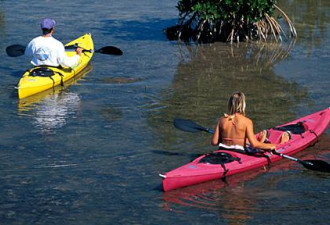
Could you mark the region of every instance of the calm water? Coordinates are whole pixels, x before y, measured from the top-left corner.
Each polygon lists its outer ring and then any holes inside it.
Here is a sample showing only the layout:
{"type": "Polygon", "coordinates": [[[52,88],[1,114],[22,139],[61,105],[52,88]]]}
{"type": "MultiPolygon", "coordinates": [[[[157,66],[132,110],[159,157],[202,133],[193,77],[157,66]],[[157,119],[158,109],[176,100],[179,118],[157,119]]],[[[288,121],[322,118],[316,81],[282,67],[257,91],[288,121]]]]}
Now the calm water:
{"type": "MultiPolygon", "coordinates": [[[[220,181],[210,182],[165,193],[161,190],[161,180],[158,174],[168,171],[188,162],[196,155],[211,151],[209,134],[182,133],[172,126],[173,117],[179,116],[192,119],[208,127],[213,127],[218,117],[224,112],[228,96],[237,89],[246,92],[249,116],[254,119],[257,130],[276,125],[330,106],[329,49],[330,28],[329,1],[305,1],[299,0],[281,1],[277,4],[290,15],[297,29],[298,37],[296,43],[270,44],[241,44],[232,46],[222,43],[200,46],[187,46],[166,40],[163,29],[176,23],[177,14],[176,1],[154,1],[150,0],[132,1],[86,1],[10,1],[2,0],[0,4],[0,53],[1,60],[0,111],[1,128],[0,133],[0,224],[312,224],[328,224],[330,220],[330,176],[305,170],[295,163],[284,161],[273,165],[268,171],[260,170],[228,178],[228,185],[220,181]],[[39,34],[39,20],[47,15],[57,20],[56,37],[64,43],[86,32],[92,32],[96,48],[112,45],[122,48],[124,55],[119,57],[95,54],[90,65],[80,79],[74,81],[66,87],[19,102],[14,88],[24,70],[29,67],[28,60],[22,57],[8,58],[3,50],[10,44],[27,44],[30,39],[39,34]]],[[[315,145],[295,156],[301,158],[316,158],[330,161],[330,128],[315,145]]]]}

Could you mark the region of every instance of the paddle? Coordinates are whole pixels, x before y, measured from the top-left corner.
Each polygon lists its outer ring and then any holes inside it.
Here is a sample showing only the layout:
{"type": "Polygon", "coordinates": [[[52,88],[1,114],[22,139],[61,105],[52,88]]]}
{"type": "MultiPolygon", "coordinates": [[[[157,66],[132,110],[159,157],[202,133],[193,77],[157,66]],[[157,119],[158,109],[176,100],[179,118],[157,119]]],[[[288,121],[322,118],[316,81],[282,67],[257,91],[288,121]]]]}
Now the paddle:
{"type": "Polygon", "coordinates": [[[283,154],[275,151],[274,149],[272,152],[272,153],[276,155],[280,156],[283,158],[291,160],[299,163],[305,167],[305,168],[316,171],[325,172],[330,172],[330,164],[327,163],[327,162],[320,160],[302,160],[286,155],[283,154]]]}
{"type": "Polygon", "coordinates": [[[14,45],[9,46],[6,48],[6,52],[9,57],[17,57],[23,55],[24,55],[25,49],[26,47],[22,45],[16,44],[14,45]]]}
{"type": "MultiPolygon", "coordinates": [[[[22,45],[16,44],[14,45],[9,46],[6,48],[6,52],[9,57],[16,57],[24,55],[25,49],[26,47],[22,45]]],[[[123,53],[119,48],[112,46],[106,46],[94,51],[94,53],[106,54],[111,55],[123,55],[123,53]]],[[[73,45],[69,46],[65,46],[65,49],[74,49],[78,47],[77,45],[73,45]]],[[[92,52],[92,50],[90,50],[84,49],[83,52],[92,52]]]]}
{"type": "Polygon", "coordinates": [[[196,124],[196,123],[192,121],[187,119],[175,118],[173,123],[175,127],[179,129],[187,132],[191,132],[193,133],[203,131],[213,134],[215,132],[211,129],[210,129],[200,126],[202,125],[196,124]]]}
{"type": "MultiPolygon", "coordinates": [[[[302,160],[286,155],[277,152],[273,150],[272,153],[286,159],[292,160],[301,164],[306,168],[311,170],[323,172],[330,172],[330,166],[327,162],[320,160],[302,160]]],[[[175,127],[181,130],[188,132],[194,132],[192,133],[204,131],[212,134],[215,132],[212,130],[204,127],[190,120],[186,119],[176,118],[173,123],[175,127]]]]}
{"type": "MultiPolygon", "coordinates": [[[[112,46],[106,46],[104,47],[103,47],[97,50],[95,50],[94,53],[106,54],[113,55],[123,55],[123,53],[119,48],[112,46]]],[[[76,44],[75,45],[65,46],[65,49],[76,49],[77,47],[81,47],[76,44]]],[[[90,50],[84,49],[83,52],[94,52],[91,50],[90,50]]]]}

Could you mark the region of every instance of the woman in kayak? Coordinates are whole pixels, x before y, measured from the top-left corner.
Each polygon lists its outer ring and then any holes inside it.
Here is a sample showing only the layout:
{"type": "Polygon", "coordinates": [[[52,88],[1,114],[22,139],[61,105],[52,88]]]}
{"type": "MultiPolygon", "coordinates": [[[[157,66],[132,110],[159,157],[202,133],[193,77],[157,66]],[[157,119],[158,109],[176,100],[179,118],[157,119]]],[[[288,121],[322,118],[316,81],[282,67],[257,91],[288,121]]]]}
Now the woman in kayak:
{"type": "MultiPolygon", "coordinates": [[[[240,92],[235,92],[229,99],[228,104],[228,108],[229,114],[224,114],[219,120],[215,129],[214,134],[210,143],[215,146],[219,145],[220,148],[241,150],[245,150],[250,152],[251,148],[267,150],[267,151],[274,150],[276,148],[275,144],[268,143],[264,143],[267,138],[267,131],[260,132],[258,140],[254,135],[253,124],[252,120],[245,116],[245,110],[246,106],[244,93],[240,92]]],[[[290,139],[290,135],[288,132],[284,132],[281,137],[280,144],[284,143],[290,139]]]]}
{"type": "Polygon", "coordinates": [[[25,50],[25,56],[32,56],[31,63],[35,66],[39,66],[44,65],[57,67],[59,66],[72,67],[78,63],[82,52],[82,48],[77,48],[76,51],[77,55],[72,57],[68,57],[65,52],[65,47],[60,41],[56,40],[53,36],[55,25],[56,24],[55,20],[48,18],[44,18],[41,23],[41,27],[43,35],[32,39],[25,50]]]}

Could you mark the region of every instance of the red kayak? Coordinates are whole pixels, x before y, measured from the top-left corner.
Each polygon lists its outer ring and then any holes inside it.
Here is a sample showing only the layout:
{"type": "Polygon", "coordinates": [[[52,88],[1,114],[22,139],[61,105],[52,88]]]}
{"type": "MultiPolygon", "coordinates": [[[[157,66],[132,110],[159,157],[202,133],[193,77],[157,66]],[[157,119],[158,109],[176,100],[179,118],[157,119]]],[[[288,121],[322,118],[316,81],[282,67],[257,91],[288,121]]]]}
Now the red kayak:
{"type": "MultiPolygon", "coordinates": [[[[257,152],[253,154],[246,154],[244,150],[217,150],[211,153],[200,156],[191,162],[178,168],[164,174],[165,175],[159,174],[163,179],[163,190],[166,191],[200,183],[208,181],[222,178],[249,170],[269,165],[272,162],[278,161],[282,158],[287,158],[299,162],[306,162],[288,156],[296,153],[314,144],[327,127],[330,121],[330,107],[323,110],[279,126],[268,129],[269,136],[268,140],[272,143],[279,143],[282,133],[289,130],[291,134],[291,139],[287,142],[277,146],[276,154],[269,152],[257,152]]],[[[309,166],[302,164],[307,168],[309,166]]],[[[318,160],[310,160],[314,162],[318,160]]],[[[205,127],[203,131],[207,130],[205,127]]],[[[328,163],[326,166],[329,167],[328,163]]]]}

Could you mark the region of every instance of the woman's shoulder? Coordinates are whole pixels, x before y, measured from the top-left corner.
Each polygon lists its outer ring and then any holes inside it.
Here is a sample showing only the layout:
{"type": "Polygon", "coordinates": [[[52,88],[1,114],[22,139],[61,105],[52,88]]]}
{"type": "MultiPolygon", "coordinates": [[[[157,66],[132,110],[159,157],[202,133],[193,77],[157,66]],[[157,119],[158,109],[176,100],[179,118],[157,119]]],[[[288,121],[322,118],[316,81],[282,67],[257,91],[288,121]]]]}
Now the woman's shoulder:
{"type": "Polygon", "coordinates": [[[236,114],[228,116],[228,118],[232,118],[234,120],[240,122],[238,121],[245,123],[250,123],[252,122],[251,119],[250,119],[244,115],[242,114],[236,114]]]}
{"type": "Polygon", "coordinates": [[[227,119],[231,117],[231,116],[225,113],[219,118],[219,121],[227,120],[227,119]]]}
{"type": "Polygon", "coordinates": [[[243,121],[245,122],[243,123],[249,124],[247,125],[252,124],[253,124],[252,120],[244,115],[240,115],[240,119],[243,121]]]}

